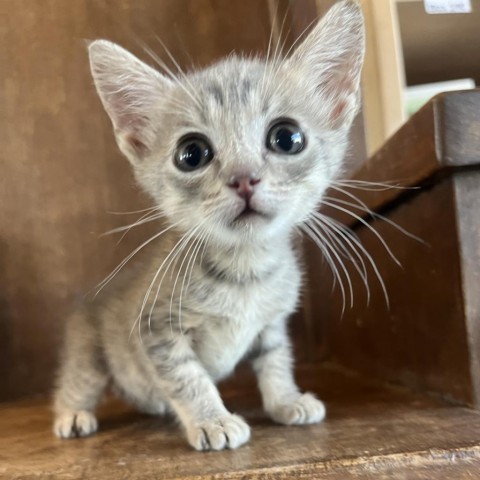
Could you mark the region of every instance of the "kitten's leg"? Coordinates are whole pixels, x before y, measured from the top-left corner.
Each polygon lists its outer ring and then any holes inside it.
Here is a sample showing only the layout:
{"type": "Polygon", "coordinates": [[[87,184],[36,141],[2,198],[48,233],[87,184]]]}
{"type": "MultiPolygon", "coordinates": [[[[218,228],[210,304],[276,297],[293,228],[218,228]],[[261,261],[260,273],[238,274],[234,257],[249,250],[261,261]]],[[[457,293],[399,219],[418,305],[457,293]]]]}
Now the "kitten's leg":
{"type": "Polygon", "coordinates": [[[168,334],[169,340],[158,341],[146,346],[147,353],[154,363],[157,373],[159,386],[185,428],[189,443],[197,450],[221,450],[227,448],[236,448],[248,441],[250,437],[250,428],[241,417],[230,413],[225,407],[217,389],[207,372],[199,362],[197,357],[189,345],[188,337],[179,334],[173,338],[168,334]]]}
{"type": "Polygon", "coordinates": [[[293,378],[291,350],[290,342],[285,327],[285,322],[270,326],[262,332],[258,340],[257,352],[252,360],[253,366],[258,378],[259,387],[261,392],[265,411],[277,422],[288,425],[295,424],[308,424],[321,422],[325,415],[325,408],[323,403],[310,393],[301,394],[293,378]]]}
{"type": "Polygon", "coordinates": [[[100,397],[107,383],[108,377],[103,363],[100,359],[97,334],[88,317],[82,313],[78,313],[68,321],[66,332],[64,350],[59,372],[55,394],[54,403],[55,420],[54,425],[54,433],[60,438],[70,438],[89,435],[97,431],[97,421],[93,412],[100,397]]]}

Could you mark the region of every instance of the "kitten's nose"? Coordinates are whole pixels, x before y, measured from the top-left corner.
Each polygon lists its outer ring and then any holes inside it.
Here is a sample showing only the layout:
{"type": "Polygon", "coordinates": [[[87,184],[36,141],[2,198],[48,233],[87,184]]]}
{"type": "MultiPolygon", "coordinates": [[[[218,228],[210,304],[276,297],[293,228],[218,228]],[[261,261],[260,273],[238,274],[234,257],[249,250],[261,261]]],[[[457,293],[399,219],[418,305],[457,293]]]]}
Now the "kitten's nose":
{"type": "Polygon", "coordinates": [[[261,180],[254,174],[248,175],[235,175],[231,177],[227,185],[231,188],[236,190],[236,193],[242,198],[248,201],[252,196],[254,192],[254,186],[258,184],[261,180]]]}

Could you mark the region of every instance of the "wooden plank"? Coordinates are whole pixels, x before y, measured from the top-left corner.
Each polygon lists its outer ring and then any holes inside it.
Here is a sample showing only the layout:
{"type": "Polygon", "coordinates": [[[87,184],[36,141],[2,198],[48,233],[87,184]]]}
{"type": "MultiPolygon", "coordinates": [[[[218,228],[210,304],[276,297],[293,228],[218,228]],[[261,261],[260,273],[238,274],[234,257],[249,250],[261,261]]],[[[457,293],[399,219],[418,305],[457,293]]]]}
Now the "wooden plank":
{"type": "Polygon", "coordinates": [[[252,442],[238,450],[203,454],[190,450],[173,421],[136,414],[118,402],[104,405],[100,417],[100,432],[91,438],[67,441],[55,439],[51,433],[49,408],[43,402],[21,402],[0,407],[0,429],[9,442],[4,442],[0,454],[0,475],[6,478],[107,479],[173,479],[236,478],[268,479],[277,478],[348,479],[352,478],[427,479],[463,478],[480,466],[480,454],[478,432],[480,428],[480,413],[450,406],[347,374],[335,368],[302,370],[299,383],[321,394],[329,407],[327,420],[321,425],[306,427],[284,427],[272,424],[259,409],[260,399],[247,385],[241,390],[228,388],[227,402],[232,409],[244,415],[253,427],[252,442]]]}
{"type": "Polygon", "coordinates": [[[403,91],[405,83],[403,63],[403,57],[397,15],[397,10],[393,0],[385,0],[381,2],[373,0],[367,0],[361,3],[365,15],[366,31],[366,51],[362,88],[368,148],[369,155],[376,151],[403,123],[406,119],[404,108],[403,91]]]}
{"type": "Polygon", "coordinates": [[[437,141],[441,166],[452,167],[471,167],[480,165],[480,89],[475,91],[455,92],[443,95],[437,105],[437,141]]]}
{"type": "MultiPolygon", "coordinates": [[[[397,188],[376,189],[372,191],[352,188],[344,188],[350,193],[356,196],[372,210],[377,210],[394,201],[403,195],[415,193],[411,188],[420,186],[429,181],[435,176],[441,175],[451,168],[476,167],[480,166],[480,96],[480,90],[466,91],[440,94],[418,112],[381,148],[351,177],[355,180],[391,184],[397,188]]],[[[330,208],[325,207],[323,211],[349,225],[357,223],[356,218],[335,211],[330,208]]],[[[333,189],[328,195],[348,201],[353,201],[333,189]]],[[[365,211],[361,216],[368,217],[365,211]]]]}
{"type": "MultiPolygon", "coordinates": [[[[425,181],[438,171],[439,167],[437,155],[435,135],[435,103],[429,103],[407,122],[389,141],[364,163],[358,171],[352,175],[351,179],[355,181],[387,184],[387,188],[374,188],[370,191],[367,184],[364,189],[350,188],[341,185],[349,194],[353,194],[371,210],[377,210],[388,203],[396,200],[400,194],[409,192],[408,188],[415,187],[425,181]],[[393,188],[388,188],[389,184],[393,188]]],[[[321,209],[327,214],[347,225],[357,224],[356,218],[341,213],[325,206],[321,209]]],[[[327,194],[332,197],[347,201],[351,201],[348,196],[342,195],[337,189],[333,189],[327,194]]],[[[369,216],[364,212],[355,212],[363,217],[369,216]]]]}
{"type": "Polygon", "coordinates": [[[456,213],[456,227],[459,239],[459,255],[461,263],[461,282],[463,297],[467,338],[468,344],[473,400],[475,406],[480,409],[480,297],[479,292],[480,262],[480,221],[479,217],[480,207],[480,172],[465,171],[457,174],[453,178],[456,213]]]}

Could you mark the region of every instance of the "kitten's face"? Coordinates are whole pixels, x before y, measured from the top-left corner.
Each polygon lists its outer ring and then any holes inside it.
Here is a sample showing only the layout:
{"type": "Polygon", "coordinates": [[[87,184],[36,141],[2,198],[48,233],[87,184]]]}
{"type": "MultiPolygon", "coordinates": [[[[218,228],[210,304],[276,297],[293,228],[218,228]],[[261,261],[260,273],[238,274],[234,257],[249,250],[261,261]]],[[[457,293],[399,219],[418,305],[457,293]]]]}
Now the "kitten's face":
{"type": "Polygon", "coordinates": [[[268,62],[231,58],[202,71],[171,81],[154,71],[117,46],[104,41],[94,42],[90,48],[92,69],[101,98],[114,124],[120,148],[132,162],[138,181],[152,196],[171,222],[196,236],[209,235],[209,240],[232,246],[246,242],[263,241],[287,234],[296,225],[302,223],[317,206],[323,194],[341,168],[351,122],[357,109],[357,92],[363,53],[363,25],[360,11],[356,3],[348,1],[336,5],[289,59],[268,62]],[[128,79],[122,72],[126,67],[130,70],[128,79]]]}
{"type": "Polygon", "coordinates": [[[295,82],[290,81],[290,73],[287,68],[277,73],[260,62],[231,59],[195,75],[182,84],[197,100],[192,99],[179,85],[172,86],[170,95],[172,99],[158,109],[159,136],[152,151],[137,171],[138,178],[173,222],[181,221],[183,229],[194,228],[202,222],[215,239],[230,243],[279,235],[303,221],[317,204],[341,164],[347,132],[330,131],[309,113],[309,107],[295,82]]]}

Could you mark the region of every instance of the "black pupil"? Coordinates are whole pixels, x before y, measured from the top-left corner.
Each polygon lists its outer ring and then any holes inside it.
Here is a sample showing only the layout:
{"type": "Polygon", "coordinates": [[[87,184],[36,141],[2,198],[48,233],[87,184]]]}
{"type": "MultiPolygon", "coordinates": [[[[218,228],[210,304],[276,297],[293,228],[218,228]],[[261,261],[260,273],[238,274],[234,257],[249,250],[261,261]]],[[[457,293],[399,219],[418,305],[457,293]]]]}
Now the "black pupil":
{"type": "Polygon", "coordinates": [[[295,153],[299,152],[302,148],[303,144],[303,137],[301,132],[297,128],[289,126],[279,126],[273,131],[273,135],[270,141],[272,146],[274,145],[276,150],[287,153],[295,153]]]}
{"type": "Polygon", "coordinates": [[[201,146],[198,142],[192,142],[185,146],[183,151],[181,155],[181,161],[185,163],[191,167],[196,167],[200,165],[204,156],[207,154],[206,148],[201,146]]]}
{"type": "Polygon", "coordinates": [[[277,132],[275,141],[278,147],[282,150],[287,152],[291,151],[295,144],[295,133],[290,130],[291,129],[285,128],[280,128],[277,132]]]}

